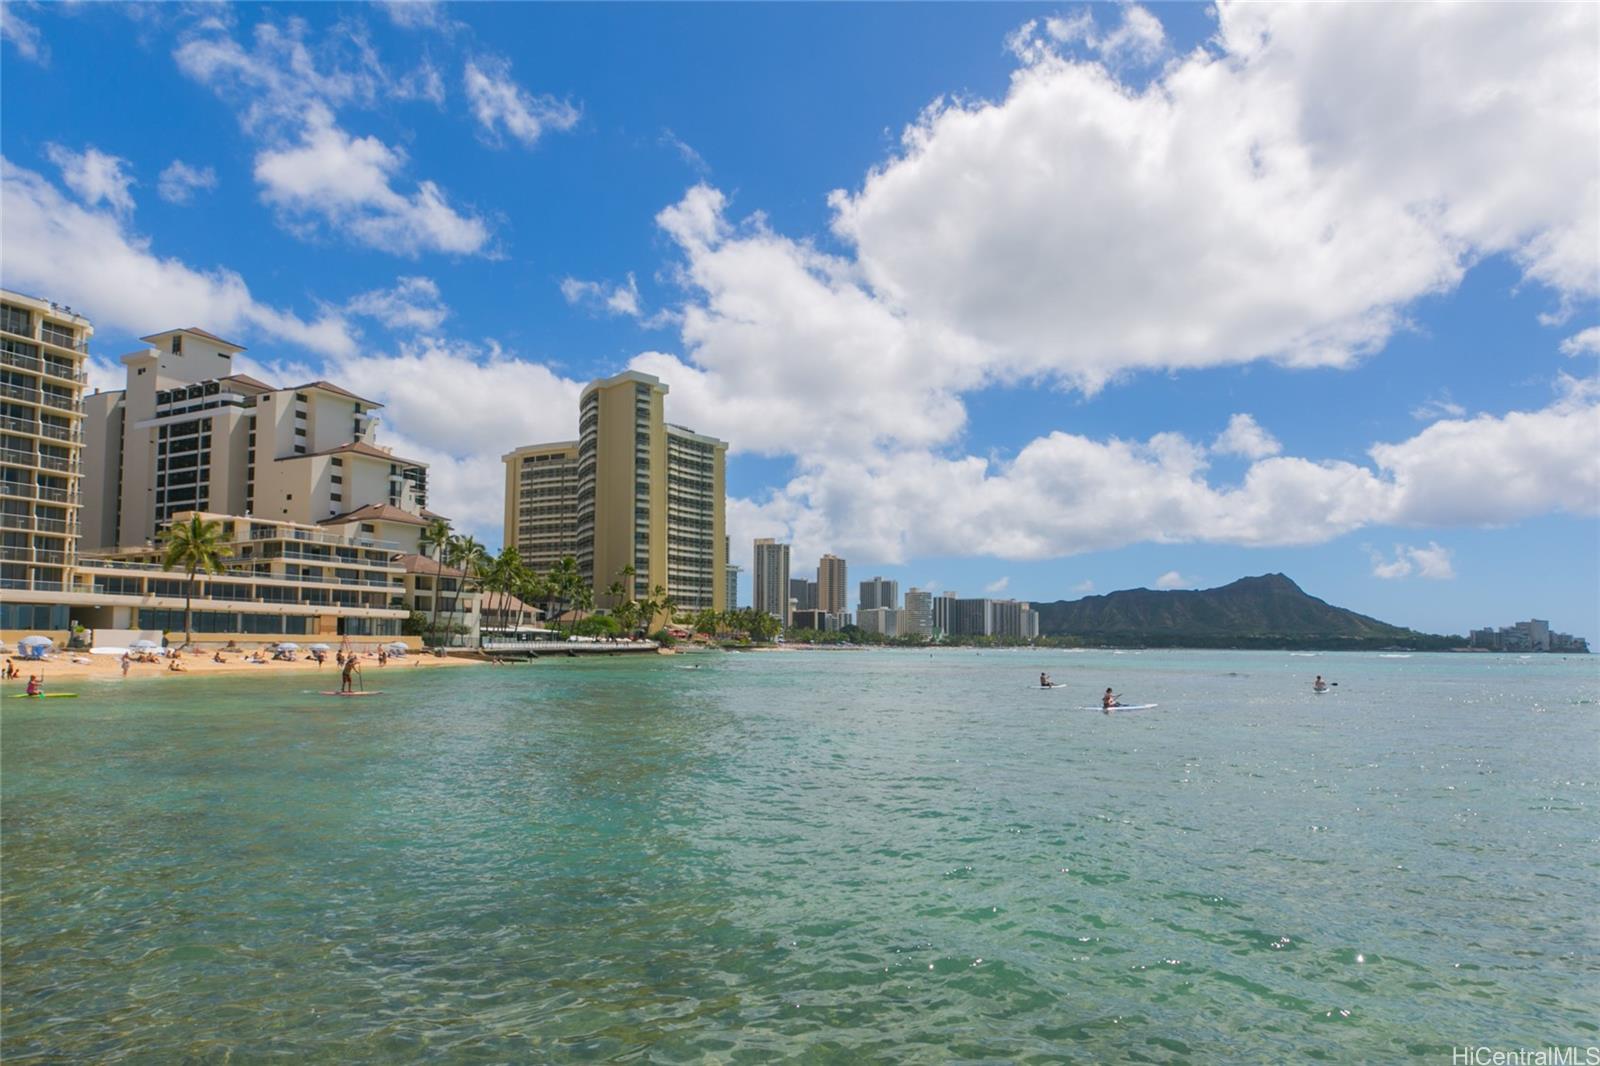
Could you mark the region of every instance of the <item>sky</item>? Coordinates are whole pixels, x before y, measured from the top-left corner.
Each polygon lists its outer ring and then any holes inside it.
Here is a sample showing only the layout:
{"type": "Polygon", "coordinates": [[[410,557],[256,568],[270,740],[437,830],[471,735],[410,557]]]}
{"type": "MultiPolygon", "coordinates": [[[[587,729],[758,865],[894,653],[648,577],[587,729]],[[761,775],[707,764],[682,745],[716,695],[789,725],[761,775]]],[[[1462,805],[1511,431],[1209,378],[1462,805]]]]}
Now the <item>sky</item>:
{"type": "Polygon", "coordinates": [[[139,5],[9,3],[0,8],[0,284],[71,305],[94,322],[92,385],[121,387],[119,358],[152,332],[193,324],[247,346],[239,367],[278,384],[321,376],[385,404],[379,441],[430,463],[430,505],[492,547],[500,545],[504,453],[519,445],[576,436],[576,396],[585,382],[633,367],[668,383],[668,419],[729,441],[729,526],[745,604],[753,537],[790,540],[796,577],[828,551],[848,558],[851,583],[878,574],[923,588],[1048,601],[1129,588],[1210,588],[1247,575],[1283,571],[1314,596],[1401,625],[1447,634],[1534,617],[1600,641],[1600,8],[1592,5],[476,4],[139,5]]]}

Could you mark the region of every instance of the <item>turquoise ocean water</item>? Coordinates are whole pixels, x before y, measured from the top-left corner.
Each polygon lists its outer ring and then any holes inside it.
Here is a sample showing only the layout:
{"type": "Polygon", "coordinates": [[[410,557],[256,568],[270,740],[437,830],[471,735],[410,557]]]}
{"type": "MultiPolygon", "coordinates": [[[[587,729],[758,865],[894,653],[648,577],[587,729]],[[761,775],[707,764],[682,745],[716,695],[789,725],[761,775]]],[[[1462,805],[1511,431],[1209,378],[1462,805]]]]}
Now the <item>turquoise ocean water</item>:
{"type": "Polygon", "coordinates": [[[358,702],[318,698],[306,676],[80,685],[81,699],[0,703],[0,1052],[6,1061],[769,1061],[1448,1061],[1452,1046],[1600,1045],[1600,659],[1551,657],[1199,652],[959,652],[709,654],[441,671],[367,670],[386,695],[358,702]],[[1107,684],[1156,709],[1107,717],[1085,708],[1107,684]],[[1340,683],[1332,695],[1310,694],[1314,672],[1340,683]],[[1041,668],[1069,687],[1036,691],[1041,668]]]}

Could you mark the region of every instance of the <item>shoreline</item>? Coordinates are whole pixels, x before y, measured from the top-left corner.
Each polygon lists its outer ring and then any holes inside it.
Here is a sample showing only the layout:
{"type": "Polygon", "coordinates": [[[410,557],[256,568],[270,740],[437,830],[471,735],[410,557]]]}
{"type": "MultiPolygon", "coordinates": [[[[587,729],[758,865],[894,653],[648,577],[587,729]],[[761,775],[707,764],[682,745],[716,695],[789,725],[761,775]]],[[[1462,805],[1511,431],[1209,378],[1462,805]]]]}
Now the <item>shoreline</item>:
{"type": "MultiPolygon", "coordinates": [[[[291,662],[269,660],[263,664],[248,663],[242,654],[230,655],[226,663],[214,663],[208,655],[184,655],[180,661],[185,669],[173,672],[164,658],[155,663],[132,663],[126,678],[121,675],[120,655],[78,655],[89,662],[75,662],[64,656],[41,662],[28,661],[9,656],[19,673],[18,678],[0,683],[10,696],[12,688],[21,691],[31,674],[42,674],[47,694],[63,682],[92,681],[179,681],[191,677],[262,676],[325,674],[335,683],[339,681],[341,670],[330,657],[321,667],[307,656],[291,662]]],[[[394,670],[404,671],[478,665],[485,665],[485,660],[459,656],[411,655],[379,667],[376,654],[359,654],[361,675],[368,678],[394,670]]]]}

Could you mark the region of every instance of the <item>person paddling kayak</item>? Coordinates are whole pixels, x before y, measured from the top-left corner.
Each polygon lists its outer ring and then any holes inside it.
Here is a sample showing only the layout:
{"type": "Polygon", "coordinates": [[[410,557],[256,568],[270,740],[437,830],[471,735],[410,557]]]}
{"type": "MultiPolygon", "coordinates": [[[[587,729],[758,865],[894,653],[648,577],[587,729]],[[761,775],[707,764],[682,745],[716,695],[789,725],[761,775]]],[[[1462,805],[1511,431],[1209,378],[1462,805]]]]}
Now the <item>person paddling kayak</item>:
{"type": "Polygon", "coordinates": [[[1324,681],[1321,675],[1317,675],[1313,684],[1313,692],[1324,692],[1328,690],[1328,683],[1324,681]]]}
{"type": "Polygon", "coordinates": [[[1102,708],[1105,713],[1110,713],[1111,709],[1119,705],[1119,695],[1113,693],[1113,689],[1108,686],[1102,698],[1102,708]]]}
{"type": "Polygon", "coordinates": [[[1041,671],[1040,678],[1040,686],[1043,688],[1050,688],[1055,687],[1055,683],[1052,681],[1047,673],[1041,671]]]}
{"type": "Polygon", "coordinates": [[[26,687],[26,695],[32,697],[38,697],[43,695],[43,679],[41,675],[30,675],[26,687]]]}

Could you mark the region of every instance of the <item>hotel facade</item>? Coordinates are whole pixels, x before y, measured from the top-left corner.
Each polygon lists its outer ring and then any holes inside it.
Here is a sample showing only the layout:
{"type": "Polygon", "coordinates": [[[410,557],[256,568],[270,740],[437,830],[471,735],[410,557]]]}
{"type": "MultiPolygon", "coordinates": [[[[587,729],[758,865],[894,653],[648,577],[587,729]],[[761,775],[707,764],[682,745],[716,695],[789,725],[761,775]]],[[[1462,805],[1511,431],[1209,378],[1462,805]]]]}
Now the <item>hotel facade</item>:
{"type": "Polygon", "coordinates": [[[444,608],[440,624],[474,630],[478,597],[457,574],[420,555],[422,532],[436,516],[427,511],[427,467],[375,444],[378,404],[324,380],[281,389],[232,370],[241,347],[198,328],[175,329],[142,338],[149,347],[122,357],[126,388],[82,395],[90,324],[79,315],[43,300],[6,292],[3,296],[4,465],[0,517],[5,533],[4,638],[38,631],[64,638],[72,622],[97,631],[181,631],[189,583],[184,571],[163,569],[163,530],[194,515],[217,524],[228,552],[219,574],[198,575],[193,590],[193,633],[210,641],[271,636],[397,637],[410,614],[444,608]]]}
{"type": "Polygon", "coordinates": [[[86,318],[54,302],[6,290],[0,292],[0,629],[9,641],[17,632],[66,631],[73,602],[69,590],[79,540],[83,438],[82,403],[88,346],[94,328],[86,318]]]}
{"type": "Polygon", "coordinates": [[[591,383],[579,397],[579,440],[526,446],[506,454],[505,543],[515,545],[525,562],[544,573],[566,555],[573,555],[600,608],[616,607],[608,590],[632,566],[632,598],[648,598],[657,586],[664,587],[681,611],[721,609],[729,598],[725,514],[726,442],[665,421],[665,400],[670,387],[651,375],[630,371],[591,383]]]}

